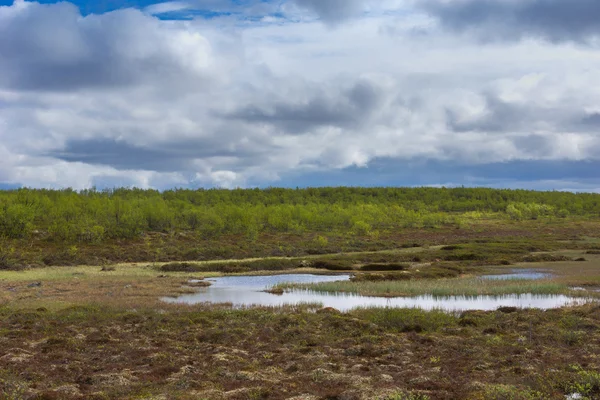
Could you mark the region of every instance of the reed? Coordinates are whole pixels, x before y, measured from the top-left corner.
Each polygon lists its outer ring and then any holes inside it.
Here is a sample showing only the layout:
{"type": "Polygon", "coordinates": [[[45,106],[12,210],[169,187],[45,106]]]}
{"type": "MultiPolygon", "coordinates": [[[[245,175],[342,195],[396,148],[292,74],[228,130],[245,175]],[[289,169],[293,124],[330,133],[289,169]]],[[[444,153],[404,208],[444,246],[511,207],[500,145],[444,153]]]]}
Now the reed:
{"type": "Polygon", "coordinates": [[[491,295],[522,294],[568,294],[572,293],[567,285],[549,280],[536,281],[515,279],[502,281],[486,280],[478,278],[457,278],[453,279],[422,280],[400,281],[389,281],[331,282],[312,284],[282,284],[277,287],[284,290],[299,289],[330,293],[334,292],[360,294],[360,295],[373,296],[405,297],[423,295],[431,295],[440,297],[457,295],[466,296],[491,295]]]}

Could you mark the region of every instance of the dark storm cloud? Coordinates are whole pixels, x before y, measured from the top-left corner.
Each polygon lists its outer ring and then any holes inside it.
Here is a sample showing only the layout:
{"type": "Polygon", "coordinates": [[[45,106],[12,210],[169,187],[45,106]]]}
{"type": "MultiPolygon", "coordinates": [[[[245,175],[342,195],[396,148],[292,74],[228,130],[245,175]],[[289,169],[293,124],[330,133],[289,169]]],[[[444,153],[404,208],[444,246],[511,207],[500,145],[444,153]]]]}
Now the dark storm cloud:
{"type": "Polygon", "coordinates": [[[586,42],[600,35],[600,1],[596,0],[456,0],[452,1],[432,0],[420,0],[415,4],[438,19],[445,28],[460,32],[476,30],[480,37],[487,40],[514,40],[526,36],[539,37],[552,42],[572,41],[577,42],[586,42]]]}
{"type": "Polygon", "coordinates": [[[354,16],[360,15],[365,3],[365,0],[293,0],[297,5],[314,13],[322,20],[327,23],[334,24],[354,16]]]}
{"type": "Polygon", "coordinates": [[[370,116],[381,103],[385,94],[383,90],[366,81],[361,81],[348,89],[340,91],[324,90],[315,90],[307,101],[299,103],[293,103],[286,99],[282,99],[278,102],[265,106],[246,106],[230,114],[229,117],[252,123],[263,123],[275,125],[290,133],[299,134],[307,132],[316,127],[323,126],[333,126],[345,128],[355,128],[361,126],[368,120],[370,116]]]}

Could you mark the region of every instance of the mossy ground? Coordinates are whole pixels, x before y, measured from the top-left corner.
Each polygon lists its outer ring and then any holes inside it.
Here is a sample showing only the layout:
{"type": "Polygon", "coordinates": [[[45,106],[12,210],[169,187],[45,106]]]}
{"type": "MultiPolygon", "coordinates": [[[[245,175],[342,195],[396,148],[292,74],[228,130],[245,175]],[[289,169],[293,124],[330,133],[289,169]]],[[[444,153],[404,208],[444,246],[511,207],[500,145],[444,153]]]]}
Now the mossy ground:
{"type": "Polygon", "coordinates": [[[5,398],[76,399],[164,398],[173,399],[285,399],[308,394],[317,399],[394,399],[410,393],[432,399],[563,399],[566,394],[577,392],[592,398],[600,396],[600,306],[589,306],[548,311],[524,310],[513,312],[470,312],[459,315],[413,310],[362,310],[345,314],[331,312],[315,313],[301,308],[234,310],[215,307],[128,309],[99,306],[75,306],[56,311],[1,309],[0,388],[5,398]],[[511,397],[499,397],[499,393],[512,393],[511,397]]]}
{"type": "Polygon", "coordinates": [[[456,314],[400,309],[368,309],[343,313],[306,306],[233,310],[224,305],[185,306],[162,303],[159,298],[197,290],[184,285],[190,279],[233,273],[264,273],[301,271],[329,273],[344,269],[365,277],[364,282],[373,285],[372,275],[410,273],[409,278],[397,281],[405,286],[434,285],[442,279],[470,279],[479,273],[500,273],[517,268],[542,268],[553,274],[552,283],[563,286],[600,287],[600,255],[590,253],[600,248],[591,231],[599,226],[588,221],[578,235],[575,227],[539,225],[538,229],[490,225],[484,231],[428,232],[429,240],[406,236],[393,247],[357,245],[354,253],[315,255],[297,254],[290,258],[204,262],[195,261],[180,268],[162,268],[169,261],[186,260],[171,257],[151,263],[115,264],[113,270],[99,266],[50,267],[0,272],[0,399],[332,399],[563,399],[574,392],[590,399],[600,398],[600,306],[593,304],[547,311],[506,309],[497,311],[456,314]],[[534,255],[536,263],[527,262],[534,255]],[[583,257],[587,261],[571,261],[583,257]]]}

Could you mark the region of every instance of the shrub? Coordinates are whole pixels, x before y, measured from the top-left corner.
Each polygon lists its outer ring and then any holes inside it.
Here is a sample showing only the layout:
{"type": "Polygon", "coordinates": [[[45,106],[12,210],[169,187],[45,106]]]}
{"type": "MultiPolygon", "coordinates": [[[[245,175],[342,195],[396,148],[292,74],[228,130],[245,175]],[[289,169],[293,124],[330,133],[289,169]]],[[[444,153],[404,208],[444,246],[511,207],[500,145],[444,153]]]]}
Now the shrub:
{"type": "Polygon", "coordinates": [[[546,254],[533,254],[535,255],[530,255],[523,257],[523,261],[526,262],[550,262],[571,261],[568,257],[560,255],[546,254]]]}
{"type": "Polygon", "coordinates": [[[318,269],[322,269],[336,271],[345,271],[353,269],[349,262],[338,261],[334,261],[316,260],[310,265],[314,268],[318,269]]]}
{"type": "Polygon", "coordinates": [[[355,235],[360,236],[366,236],[370,234],[371,232],[372,226],[367,223],[363,221],[359,221],[355,222],[352,228],[352,231],[355,235]]]}
{"type": "Polygon", "coordinates": [[[405,264],[366,264],[360,268],[362,272],[363,271],[402,271],[406,270],[411,267],[405,264]]]}
{"type": "Polygon", "coordinates": [[[444,246],[440,249],[442,250],[447,251],[457,250],[462,248],[461,246],[457,245],[449,245],[448,246],[444,246]]]}
{"type": "Polygon", "coordinates": [[[194,265],[189,263],[177,262],[173,262],[171,263],[165,264],[160,267],[160,270],[164,272],[197,272],[201,270],[200,265],[194,265]]]}
{"type": "Polygon", "coordinates": [[[472,252],[466,252],[462,251],[464,252],[456,252],[445,257],[443,258],[447,261],[470,261],[477,260],[482,258],[481,256],[472,252]]]}
{"type": "Polygon", "coordinates": [[[328,240],[326,237],[319,235],[313,241],[315,245],[319,248],[323,248],[328,246],[328,240]]]}

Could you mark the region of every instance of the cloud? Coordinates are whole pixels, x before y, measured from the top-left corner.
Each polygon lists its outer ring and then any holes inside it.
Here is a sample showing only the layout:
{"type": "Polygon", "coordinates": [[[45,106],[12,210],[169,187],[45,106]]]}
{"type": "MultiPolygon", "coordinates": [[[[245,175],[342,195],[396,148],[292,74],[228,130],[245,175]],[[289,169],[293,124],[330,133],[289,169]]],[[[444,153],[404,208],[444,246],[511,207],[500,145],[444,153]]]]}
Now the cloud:
{"type": "Polygon", "coordinates": [[[423,0],[419,0],[416,5],[438,19],[444,28],[458,32],[474,32],[481,38],[485,40],[516,40],[525,37],[532,37],[539,38],[553,42],[590,42],[600,37],[600,21],[597,16],[600,15],[600,3],[596,0],[423,0]]]}
{"type": "MultiPolygon", "coordinates": [[[[413,28],[423,24],[422,12],[415,8],[400,16],[392,12],[402,1],[388,0],[378,3],[378,12],[363,15],[374,2],[313,2],[296,0],[286,3],[245,2],[235,14],[191,20],[162,20],[150,14],[179,7],[169,2],[143,11],[128,9],[84,16],[70,3],[44,4],[23,1],[0,9],[0,183],[47,187],[133,185],[144,187],[203,186],[226,187],[319,182],[332,177],[326,184],[365,184],[369,182],[423,184],[464,181],[486,184],[485,179],[507,182],[528,182],[527,176],[540,180],[573,182],[592,179],[584,170],[595,166],[600,154],[598,126],[600,63],[597,52],[591,46],[559,46],[543,41],[498,42],[492,45],[430,29],[427,34],[414,35],[413,28]],[[285,6],[301,7],[320,18],[287,18],[285,6]],[[568,177],[550,166],[580,163],[568,177]],[[247,15],[272,16],[281,4],[283,15],[268,23],[247,15]],[[525,163],[544,163],[545,175],[525,163]],[[393,36],[384,29],[395,24],[393,36]],[[508,175],[497,176],[504,168],[508,175]]],[[[223,13],[234,10],[229,3],[204,1],[203,5],[223,13]]]]}
{"type": "Polygon", "coordinates": [[[207,84],[211,77],[212,58],[210,43],[199,33],[168,26],[133,9],[127,9],[101,15],[81,16],[77,7],[65,2],[49,5],[26,2],[0,8],[0,86],[15,90],[74,90],[139,85],[152,80],[174,83],[184,77],[188,87],[196,87],[207,84]]]}
{"type": "Polygon", "coordinates": [[[153,4],[145,8],[144,11],[148,13],[156,15],[157,14],[164,14],[169,13],[186,10],[193,8],[193,5],[187,2],[175,1],[165,2],[161,3],[153,4]]]}
{"type": "Polygon", "coordinates": [[[296,5],[301,8],[310,11],[320,18],[324,22],[330,24],[337,24],[347,19],[359,16],[364,10],[367,0],[293,0],[296,5]]]}
{"type": "Polygon", "coordinates": [[[586,126],[596,127],[600,127],[600,113],[591,113],[582,118],[581,122],[586,126]]]}
{"type": "Polygon", "coordinates": [[[277,97],[269,98],[269,104],[263,105],[247,105],[226,116],[228,117],[238,119],[251,123],[261,123],[274,125],[286,132],[294,134],[307,133],[318,127],[337,127],[347,129],[356,129],[367,123],[378,106],[382,105],[385,92],[373,82],[366,80],[361,80],[348,87],[341,87],[334,85],[327,85],[323,87],[307,87],[304,93],[300,93],[293,99],[277,97]]]}

